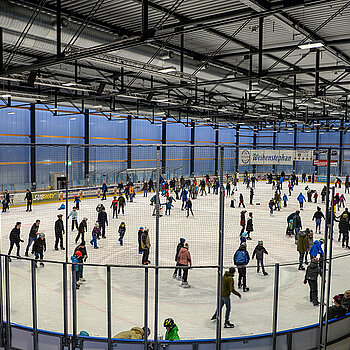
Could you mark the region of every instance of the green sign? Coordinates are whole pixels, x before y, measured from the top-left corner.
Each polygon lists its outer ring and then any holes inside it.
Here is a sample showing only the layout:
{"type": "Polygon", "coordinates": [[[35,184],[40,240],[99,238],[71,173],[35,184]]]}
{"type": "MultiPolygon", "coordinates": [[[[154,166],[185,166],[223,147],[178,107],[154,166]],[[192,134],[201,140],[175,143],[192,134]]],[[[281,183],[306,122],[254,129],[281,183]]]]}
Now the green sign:
{"type": "Polygon", "coordinates": [[[59,199],[59,195],[58,191],[47,191],[45,192],[37,192],[33,193],[33,201],[36,202],[37,202],[55,201],[59,199]]]}
{"type": "MultiPolygon", "coordinates": [[[[68,166],[71,166],[72,165],[72,161],[68,161],[68,166]]],[[[67,162],[65,162],[65,165],[67,165],[67,162]]]]}

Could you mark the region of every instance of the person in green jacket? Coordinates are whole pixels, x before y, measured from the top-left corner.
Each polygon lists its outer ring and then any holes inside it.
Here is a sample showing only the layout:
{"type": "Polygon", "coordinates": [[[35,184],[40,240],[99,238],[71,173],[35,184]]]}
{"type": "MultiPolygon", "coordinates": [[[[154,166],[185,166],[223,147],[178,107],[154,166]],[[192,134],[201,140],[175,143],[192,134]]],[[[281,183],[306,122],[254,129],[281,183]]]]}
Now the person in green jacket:
{"type": "Polygon", "coordinates": [[[165,340],[169,340],[171,341],[176,340],[180,340],[178,333],[179,330],[177,325],[175,324],[173,319],[171,318],[167,318],[164,322],[164,326],[166,329],[165,340]]]}
{"type": "Polygon", "coordinates": [[[297,250],[299,253],[299,265],[298,270],[305,270],[304,265],[303,267],[304,257],[305,259],[305,264],[307,264],[307,256],[309,248],[308,239],[308,235],[310,231],[308,228],[304,231],[300,231],[297,243],[297,250]]]}
{"type": "MultiPolygon", "coordinates": [[[[240,298],[241,298],[241,294],[234,289],[234,282],[233,278],[235,273],[235,267],[231,267],[228,272],[227,270],[223,276],[222,283],[222,291],[221,310],[224,304],[225,306],[226,304],[225,322],[224,327],[227,328],[234,328],[234,324],[230,323],[230,322],[229,318],[231,309],[230,294],[232,293],[240,298]]],[[[214,314],[211,319],[212,320],[216,320],[218,316],[218,312],[216,310],[214,314]]]]}

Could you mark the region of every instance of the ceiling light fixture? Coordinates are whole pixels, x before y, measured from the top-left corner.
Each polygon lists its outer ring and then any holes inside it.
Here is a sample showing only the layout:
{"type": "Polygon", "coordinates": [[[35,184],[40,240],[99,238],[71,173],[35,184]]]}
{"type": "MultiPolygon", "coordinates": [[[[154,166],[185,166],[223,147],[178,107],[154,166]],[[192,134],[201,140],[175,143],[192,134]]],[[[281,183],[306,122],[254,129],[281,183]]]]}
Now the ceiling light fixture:
{"type": "Polygon", "coordinates": [[[9,115],[12,115],[16,113],[12,111],[13,112],[8,112],[9,115]]]}
{"type": "Polygon", "coordinates": [[[321,42],[309,42],[311,43],[307,43],[299,45],[298,46],[299,48],[304,50],[311,49],[320,48],[324,46],[325,45],[321,42]]]}
{"type": "Polygon", "coordinates": [[[73,82],[68,82],[66,83],[62,83],[62,86],[67,86],[68,87],[77,85],[73,82]]]}
{"type": "Polygon", "coordinates": [[[6,94],[1,96],[4,98],[11,98],[11,94],[6,94]]]}
{"type": "Polygon", "coordinates": [[[246,90],[246,94],[256,94],[260,93],[260,90],[246,90]]]}

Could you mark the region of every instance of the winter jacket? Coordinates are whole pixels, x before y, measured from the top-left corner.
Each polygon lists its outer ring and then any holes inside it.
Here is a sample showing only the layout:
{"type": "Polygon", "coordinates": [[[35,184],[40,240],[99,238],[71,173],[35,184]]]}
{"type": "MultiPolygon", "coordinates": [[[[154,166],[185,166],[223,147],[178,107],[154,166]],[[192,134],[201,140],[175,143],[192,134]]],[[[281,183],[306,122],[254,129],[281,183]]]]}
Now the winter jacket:
{"type": "Polygon", "coordinates": [[[308,237],[304,231],[300,232],[297,243],[297,251],[303,253],[307,252],[309,247],[308,244],[308,237]]]}
{"type": "Polygon", "coordinates": [[[314,243],[310,249],[310,250],[309,254],[313,256],[317,256],[318,254],[319,253],[322,257],[324,254],[324,253],[321,246],[321,242],[319,240],[315,240],[314,243]]]}
{"type": "Polygon", "coordinates": [[[284,202],[288,201],[288,199],[287,195],[285,195],[284,194],[283,199],[284,202]]]}
{"type": "Polygon", "coordinates": [[[345,308],[347,313],[350,312],[350,297],[349,299],[345,299],[345,298],[344,294],[338,294],[340,295],[342,299],[341,300],[341,306],[345,308]]]}
{"type": "Polygon", "coordinates": [[[102,186],[102,191],[107,191],[108,189],[107,185],[104,183],[102,186]]]}
{"type": "Polygon", "coordinates": [[[312,220],[317,219],[321,219],[321,218],[325,219],[324,214],[320,211],[316,211],[313,216],[312,220]]]}
{"type": "Polygon", "coordinates": [[[111,204],[110,208],[117,208],[118,204],[118,200],[114,199],[111,204]]]}
{"type": "Polygon", "coordinates": [[[86,221],[82,220],[80,224],[79,223],[78,232],[83,233],[87,231],[87,225],[86,221]]]}
{"type": "Polygon", "coordinates": [[[31,228],[30,230],[29,237],[31,238],[35,238],[37,237],[38,229],[39,231],[39,226],[36,225],[36,223],[34,223],[31,228]]]}
{"type": "Polygon", "coordinates": [[[252,232],[253,230],[254,232],[253,227],[253,220],[254,219],[250,218],[247,220],[246,231],[252,232]]]}
{"type": "Polygon", "coordinates": [[[151,245],[150,242],[149,234],[145,231],[144,231],[141,236],[141,248],[144,249],[148,248],[149,249],[151,245]]]}
{"type": "MultiPolygon", "coordinates": [[[[77,257],[73,255],[72,257],[71,255],[71,259],[72,263],[79,263],[79,261],[77,257]]],[[[72,270],[78,271],[79,269],[79,265],[74,266],[73,264],[72,266],[72,270]]]]}
{"type": "Polygon", "coordinates": [[[346,310],[344,307],[340,306],[332,305],[334,306],[329,307],[328,312],[328,320],[341,317],[345,315],[347,311],[346,310]]]}
{"type": "Polygon", "coordinates": [[[34,243],[33,247],[33,251],[39,253],[43,253],[41,252],[46,251],[46,239],[44,238],[45,239],[38,238],[34,243]]]}
{"type": "Polygon", "coordinates": [[[63,234],[64,232],[64,226],[63,221],[62,219],[58,219],[57,221],[56,219],[54,230],[55,228],[55,235],[63,234]]]}
{"type": "Polygon", "coordinates": [[[192,208],[192,204],[191,200],[187,201],[186,202],[185,208],[187,209],[188,207],[188,209],[192,208]]]}
{"type": "Polygon", "coordinates": [[[303,202],[305,201],[306,203],[306,200],[303,194],[300,193],[297,198],[298,201],[302,203],[303,202]]]}
{"type": "Polygon", "coordinates": [[[308,240],[308,252],[312,246],[314,242],[314,240],[312,236],[311,238],[308,234],[307,236],[308,240]]]}
{"type": "Polygon", "coordinates": [[[120,236],[124,236],[126,231],[126,227],[127,226],[123,225],[124,226],[120,225],[118,231],[118,232],[120,236]]]}
{"type": "Polygon", "coordinates": [[[21,241],[20,236],[20,228],[17,228],[15,227],[11,230],[10,235],[10,242],[19,243],[21,241]]]}
{"type": "Polygon", "coordinates": [[[104,225],[105,223],[108,227],[107,213],[105,212],[104,212],[101,211],[98,215],[98,220],[97,218],[98,223],[104,225]]]}
{"type": "Polygon", "coordinates": [[[74,220],[77,220],[78,216],[78,212],[73,210],[72,210],[69,215],[68,218],[71,217],[73,221],[74,220]]]}
{"type": "Polygon", "coordinates": [[[167,329],[165,336],[165,340],[173,341],[174,340],[180,340],[178,333],[179,330],[177,325],[175,323],[173,327],[168,331],[167,329]]]}
{"type": "Polygon", "coordinates": [[[231,293],[231,292],[235,292],[233,282],[233,278],[232,273],[231,275],[229,271],[226,271],[223,277],[222,284],[222,297],[229,297],[231,293]]]}
{"type": "Polygon", "coordinates": [[[294,215],[293,220],[293,226],[294,230],[296,228],[300,228],[300,229],[302,228],[301,217],[298,215],[294,215]]]}
{"type": "Polygon", "coordinates": [[[191,267],[191,257],[190,253],[188,249],[183,247],[183,248],[180,249],[178,256],[177,262],[182,265],[186,265],[187,267],[188,263],[191,267]]]}
{"type": "Polygon", "coordinates": [[[348,234],[349,230],[349,223],[347,219],[347,218],[345,219],[341,219],[339,222],[339,232],[343,234],[348,234]]]}
{"type": "Polygon", "coordinates": [[[94,227],[92,232],[92,236],[100,236],[101,232],[100,228],[98,227],[94,227]]]}
{"type": "Polygon", "coordinates": [[[119,206],[122,207],[124,206],[126,202],[124,197],[122,196],[121,195],[118,199],[119,206]]]}
{"type": "Polygon", "coordinates": [[[80,257],[78,258],[79,262],[83,262],[83,259],[87,258],[87,252],[86,247],[81,247],[83,246],[79,245],[75,248],[74,252],[79,251],[82,253],[82,257],[80,257]]]}
{"type": "Polygon", "coordinates": [[[240,225],[243,226],[245,226],[246,225],[245,214],[241,213],[240,221],[240,225]]]}
{"type": "Polygon", "coordinates": [[[112,338],[123,339],[138,339],[140,340],[144,338],[144,331],[142,328],[138,327],[133,327],[132,329],[128,331],[124,331],[119,333],[112,338]]]}
{"type": "Polygon", "coordinates": [[[28,202],[32,202],[32,194],[29,190],[29,192],[27,192],[24,199],[28,201],[28,202]]]}
{"type": "Polygon", "coordinates": [[[183,189],[180,195],[180,198],[183,200],[181,201],[186,201],[187,199],[187,191],[184,189],[183,189]]]}
{"type": "Polygon", "coordinates": [[[256,259],[259,260],[263,260],[263,255],[266,254],[268,255],[268,253],[264,247],[260,245],[257,245],[254,250],[253,253],[252,258],[253,260],[256,255],[256,259]]]}
{"type": "Polygon", "coordinates": [[[308,266],[306,270],[306,272],[304,280],[307,281],[317,281],[318,275],[321,275],[321,270],[317,263],[311,262],[308,266]]]}
{"type": "Polygon", "coordinates": [[[241,246],[236,252],[233,259],[236,266],[244,267],[249,263],[250,259],[249,254],[245,247],[243,246],[241,246]]]}
{"type": "Polygon", "coordinates": [[[175,259],[176,263],[178,259],[178,255],[180,251],[180,249],[184,247],[184,243],[178,243],[176,251],[175,259]]]}

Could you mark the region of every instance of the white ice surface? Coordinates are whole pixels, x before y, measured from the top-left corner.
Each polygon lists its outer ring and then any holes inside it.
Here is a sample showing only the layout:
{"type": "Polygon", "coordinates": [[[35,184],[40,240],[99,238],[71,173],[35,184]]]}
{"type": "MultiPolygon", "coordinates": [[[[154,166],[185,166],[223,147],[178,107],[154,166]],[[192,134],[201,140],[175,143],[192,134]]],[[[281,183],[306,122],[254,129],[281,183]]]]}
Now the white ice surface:
{"type": "MultiPolygon", "coordinates": [[[[161,270],[159,274],[159,333],[163,332],[162,322],[167,317],[172,317],[179,325],[181,339],[215,338],[215,323],[209,320],[216,308],[217,273],[215,269],[192,269],[189,273],[189,290],[179,287],[180,282],[172,279],[172,270],[161,270]]],[[[180,237],[185,237],[189,244],[194,266],[217,265],[219,197],[211,194],[193,201],[194,217],[186,218],[185,212],[180,210],[181,202],[176,202],[170,216],[160,217],[160,264],[164,266],[174,266],[175,249],[180,237]]],[[[125,216],[112,220],[110,206],[111,198],[104,202],[108,212],[110,224],[107,229],[107,239],[98,241],[100,249],[95,250],[88,244],[88,263],[141,265],[141,256],[137,251],[137,230],[139,226],[150,228],[151,248],[150,261],[154,263],[155,233],[155,218],[151,216],[153,208],[149,204],[150,194],[147,199],[138,194],[133,203],[127,203],[125,216]],[[119,246],[117,230],[121,221],[125,221],[127,228],[123,247],[119,246]]],[[[248,250],[251,254],[258,240],[262,238],[269,255],[265,257],[265,265],[289,262],[297,263],[298,255],[294,239],[285,237],[286,217],[298,208],[297,196],[301,190],[306,197],[305,184],[298,185],[288,203],[288,207],[270,216],[267,204],[273,193],[271,185],[258,181],[253,202],[261,205],[249,205],[248,191],[241,182],[234,198],[243,192],[247,211],[254,213],[254,225],[253,240],[248,242],[248,250]]],[[[235,329],[223,329],[223,337],[247,335],[270,332],[272,325],[274,267],[267,267],[268,276],[257,274],[254,266],[248,270],[247,280],[250,291],[242,294],[242,299],[231,296],[231,322],[235,323],[235,329]]],[[[143,324],[144,270],[132,268],[112,268],[112,307],[113,335],[134,326],[143,324]]],[[[297,266],[281,266],[278,323],[279,330],[297,327],[317,322],[319,309],[308,302],[308,287],[303,285],[304,271],[297,271],[297,266]]],[[[77,292],[78,300],[78,331],[85,330],[95,336],[107,336],[106,281],[106,268],[84,266],[85,282],[77,292]]],[[[1,215],[1,251],[6,254],[9,246],[8,234],[18,219],[22,224],[21,238],[26,241],[21,246],[21,255],[24,255],[29,229],[37,218],[41,219],[40,231],[45,232],[47,239],[47,251],[44,259],[64,261],[66,252],[53,250],[54,238],[53,228],[59,203],[35,205],[32,213],[25,212],[25,207],[11,208],[9,212],[1,215]]],[[[48,263],[37,271],[39,320],[38,327],[42,329],[63,332],[62,280],[62,268],[61,264],[48,263]]],[[[13,259],[10,266],[11,300],[11,322],[32,326],[30,262],[13,259]]],[[[224,262],[226,267],[232,266],[232,257],[239,244],[240,221],[240,208],[231,209],[229,197],[225,202],[225,231],[224,262]]],[[[334,260],[331,287],[331,295],[344,292],[348,287],[348,265],[350,257],[334,260]]],[[[97,217],[96,206],[100,199],[83,199],[79,213],[79,222],[83,216],[88,217],[88,232],[85,239],[89,242],[94,221],[97,217]]],[[[154,330],[154,270],[149,268],[149,327],[154,330]]],[[[303,228],[315,228],[311,218],[318,204],[325,210],[324,204],[305,203],[305,210],[301,213],[303,228]]],[[[75,246],[74,240],[76,233],[69,230],[69,259],[75,246]]],[[[334,241],[334,255],[349,252],[334,241]]],[[[323,184],[310,184],[311,188],[321,192],[323,184]]],[[[339,230],[335,224],[336,237],[339,230]]],[[[314,235],[318,240],[322,235],[314,235]]],[[[237,288],[237,275],[234,282],[237,288]]],[[[255,266],[255,260],[249,264],[255,266]]],[[[338,191],[343,194],[344,188],[338,191]]],[[[69,317],[71,308],[69,303],[69,317]]]]}

